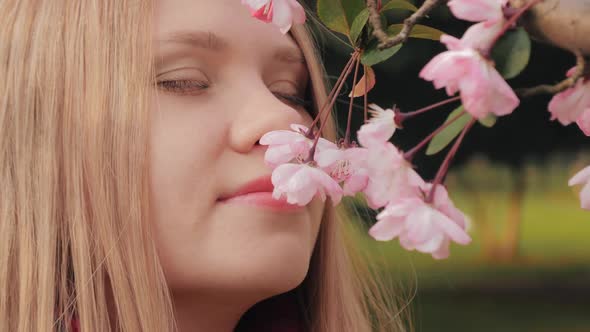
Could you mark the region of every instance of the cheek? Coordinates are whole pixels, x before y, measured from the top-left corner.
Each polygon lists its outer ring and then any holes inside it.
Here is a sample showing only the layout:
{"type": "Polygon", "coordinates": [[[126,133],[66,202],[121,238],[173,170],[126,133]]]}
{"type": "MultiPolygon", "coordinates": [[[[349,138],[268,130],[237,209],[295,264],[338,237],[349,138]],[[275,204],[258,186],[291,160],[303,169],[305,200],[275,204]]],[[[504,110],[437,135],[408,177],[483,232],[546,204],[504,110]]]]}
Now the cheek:
{"type": "Polygon", "coordinates": [[[160,96],[157,103],[153,103],[150,138],[150,203],[152,223],[154,230],[156,244],[165,270],[171,271],[176,262],[189,261],[188,255],[194,255],[195,243],[201,242],[204,233],[201,229],[207,219],[216,198],[215,191],[215,180],[218,176],[214,161],[222,148],[218,142],[222,139],[215,136],[224,131],[217,125],[222,122],[212,116],[204,117],[187,105],[180,105],[172,97],[160,96]]]}

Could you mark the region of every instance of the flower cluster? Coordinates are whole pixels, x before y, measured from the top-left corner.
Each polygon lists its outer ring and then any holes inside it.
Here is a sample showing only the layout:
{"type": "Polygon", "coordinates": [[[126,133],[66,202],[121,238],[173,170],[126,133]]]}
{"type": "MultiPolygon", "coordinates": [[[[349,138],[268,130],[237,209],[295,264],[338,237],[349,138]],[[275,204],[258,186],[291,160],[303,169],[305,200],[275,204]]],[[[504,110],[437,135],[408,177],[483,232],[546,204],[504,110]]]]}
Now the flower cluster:
{"type": "Polygon", "coordinates": [[[303,24],[307,18],[304,10],[297,0],[241,0],[242,4],[247,6],[252,16],[266,23],[272,23],[280,28],[280,30],[284,35],[289,31],[293,24],[303,24]]]}
{"type": "MultiPolygon", "coordinates": [[[[582,77],[571,87],[562,92],[555,95],[550,102],[548,106],[552,121],[556,119],[563,125],[568,125],[575,122],[586,136],[590,136],[590,78],[586,77],[582,77]]],[[[585,184],[580,193],[581,206],[583,209],[590,210],[590,165],[572,177],[569,182],[570,186],[585,184]]],[[[567,72],[567,76],[571,76],[576,68],[574,67],[567,72]]]]}
{"type": "Polygon", "coordinates": [[[278,130],[267,133],[260,139],[260,144],[268,146],[265,156],[265,163],[273,169],[272,180],[274,187],[273,197],[278,198],[285,197],[290,204],[307,205],[316,195],[324,199],[329,196],[334,204],[338,203],[343,195],[352,196],[358,193],[363,193],[370,207],[376,209],[383,209],[377,218],[377,223],[370,229],[369,234],[376,239],[384,241],[398,237],[404,248],[431,254],[436,259],[447,258],[451,240],[464,245],[472,241],[466,231],[466,218],[452,203],[443,185],[426,183],[414,170],[401,151],[389,142],[396,129],[395,112],[390,109],[383,109],[376,105],[370,104],[372,118],[360,128],[357,134],[360,146],[340,146],[322,138],[315,140],[308,135],[309,129],[301,125],[293,124],[290,130],[278,130]]]}
{"type": "Polygon", "coordinates": [[[440,40],[449,50],[434,57],[421,71],[419,76],[434,83],[435,88],[445,87],[448,95],[453,95],[459,91],[464,108],[475,118],[481,119],[491,114],[499,116],[510,114],[519,104],[519,100],[514,92],[497,71],[493,62],[489,57],[492,46],[506,23],[503,12],[506,1],[488,0],[450,0],[448,5],[455,16],[465,20],[479,22],[470,27],[460,39],[447,35],[442,35],[440,40]]]}
{"type": "MultiPolygon", "coordinates": [[[[579,79],[574,86],[562,92],[555,95],[550,102],[548,106],[552,121],[556,119],[563,125],[568,125],[575,122],[584,133],[586,136],[590,136],[590,77],[584,77],[579,79]]],[[[567,76],[571,76],[577,68],[575,67],[567,71],[567,76]]]]}

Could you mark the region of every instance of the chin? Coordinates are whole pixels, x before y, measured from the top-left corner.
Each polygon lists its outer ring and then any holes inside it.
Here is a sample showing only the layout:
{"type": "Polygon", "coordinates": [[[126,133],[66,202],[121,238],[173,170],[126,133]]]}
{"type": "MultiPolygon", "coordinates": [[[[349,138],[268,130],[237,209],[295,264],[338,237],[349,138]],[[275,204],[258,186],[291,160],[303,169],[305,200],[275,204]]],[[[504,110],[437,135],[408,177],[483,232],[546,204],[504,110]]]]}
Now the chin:
{"type": "Polygon", "coordinates": [[[242,269],[242,273],[248,275],[249,283],[252,288],[257,288],[266,293],[270,296],[289,291],[295,288],[302,283],[308,272],[309,268],[311,251],[308,247],[301,244],[300,238],[298,244],[293,241],[281,241],[280,245],[270,245],[265,248],[261,248],[258,257],[251,256],[251,260],[248,265],[242,269]]]}

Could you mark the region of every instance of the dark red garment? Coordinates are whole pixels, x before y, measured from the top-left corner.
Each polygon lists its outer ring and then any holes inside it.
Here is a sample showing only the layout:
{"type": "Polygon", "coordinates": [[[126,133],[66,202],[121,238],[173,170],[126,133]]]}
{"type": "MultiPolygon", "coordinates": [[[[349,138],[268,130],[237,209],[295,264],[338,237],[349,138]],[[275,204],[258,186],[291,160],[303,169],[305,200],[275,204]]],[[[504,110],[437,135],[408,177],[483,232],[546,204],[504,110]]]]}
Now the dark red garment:
{"type": "MultiPolygon", "coordinates": [[[[292,293],[286,293],[263,301],[257,304],[244,314],[237,326],[235,332],[306,332],[304,325],[302,316],[294,294],[292,293]]],[[[79,332],[80,328],[78,319],[74,318],[71,323],[71,332],[79,332]]]]}
{"type": "Polygon", "coordinates": [[[273,297],[257,304],[248,311],[241,319],[235,331],[238,332],[306,332],[303,317],[300,311],[300,306],[298,305],[296,295],[291,292],[273,297]]]}

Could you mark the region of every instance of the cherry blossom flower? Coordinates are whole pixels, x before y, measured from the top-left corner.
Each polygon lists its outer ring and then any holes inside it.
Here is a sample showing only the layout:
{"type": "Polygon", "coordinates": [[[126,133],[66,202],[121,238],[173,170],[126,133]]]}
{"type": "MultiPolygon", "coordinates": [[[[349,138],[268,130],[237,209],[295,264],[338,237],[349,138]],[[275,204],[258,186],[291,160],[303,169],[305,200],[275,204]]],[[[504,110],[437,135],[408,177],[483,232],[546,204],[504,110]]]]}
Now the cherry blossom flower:
{"type": "Polygon", "coordinates": [[[577,124],[586,136],[590,136],[590,106],[589,106],[582,112],[576,121],[577,124]]]}
{"type": "Polygon", "coordinates": [[[394,133],[397,127],[395,121],[395,112],[390,109],[384,109],[375,104],[369,104],[369,111],[372,116],[368,123],[364,124],[357,133],[358,142],[365,147],[384,144],[386,141],[387,143],[394,133]]]}
{"type": "Polygon", "coordinates": [[[293,24],[303,24],[306,19],[306,15],[302,6],[295,0],[242,0],[242,4],[247,6],[252,16],[266,23],[272,23],[280,28],[280,30],[284,35],[288,32],[293,24]]]}
{"type": "Polygon", "coordinates": [[[388,142],[381,145],[372,146],[368,148],[367,163],[368,181],[364,191],[368,206],[374,209],[380,208],[388,204],[391,200],[410,195],[415,195],[419,190],[420,186],[424,184],[423,180],[414,170],[412,164],[405,160],[403,154],[392,144],[388,142]]]}
{"type": "Polygon", "coordinates": [[[461,19],[473,22],[490,21],[503,20],[504,18],[503,7],[507,5],[507,0],[450,0],[447,4],[454,16],[461,19]]]}
{"type": "MultiPolygon", "coordinates": [[[[391,202],[377,217],[377,223],[370,228],[369,234],[378,241],[388,241],[398,237],[401,245],[407,250],[416,250],[420,252],[431,254],[434,259],[441,259],[449,257],[449,246],[451,241],[464,245],[471,242],[471,238],[466,232],[466,218],[452,203],[445,188],[441,185],[437,185],[432,203],[425,203],[423,194],[399,199],[391,202]]],[[[431,184],[423,186],[424,192],[429,192],[431,184]]]]}
{"type": "MultiPolygon", "coordinates": [[[[568,125],[575,121],[583,132],[588,136],[590,136],[590,79],[586,78],[580,78],[574,86],[555,95],[551,100],[548,106],[549,111],[551,114],[551,121],[556,119],[563,125],[568,125]]],[[[575,67],[568,71],[567,76],[572,76],[575,69],[575,67]]]]}
{"type": "Polygon", "coordinates": [[[327,172],[332,178],[338,182],[343,182],[343,195],[352,196],[364,190],[368,182],[368,177],[367,162],[368,150],[364,148],[355,147],[343,149],[334,144],[332,148],[325,148],[315,154],[315,160],[320,168],[327,172]]]}
{"type": "MultiPolygon", "coordinates": [[[[291,124],[291,130],[278,130],[269,132],[263,135],[258,142],[262,145],[268,145],[265,155],[265,163],[270,167],[275,168],[282,164],[292,162],[304,162],[309,156],[310,149],[313,145],[313,140],[305,136],[308,128],[299,124],[291,124]]],[[[319,138],[317,150],[330,147],[334,144],[323,138],[319,138]]]]}
{"type": "Polygon", "coordinates": [[[286,195],[287,202],[291,204],[297,204],[303,206],[309,203],[317,193],[323,201],[326,197],[330,195],[333,205],[339,204],[342,196],[342,189],[337,182],[322,170],[311,166],[307,164],[282,164],[273,171],[271,178],[274,188],[272,195],[274,199],[280,199],[286,195]]]}
{"type": "Polygon", "coordinates": [[[590,165],[580,171],[569,180],[568,185],[571,186],[577,185],[584,184],[584,185],[580,193],[581,206],[583,209],[590,210],[590,165]]]}
{"type": "Polygon", "coordinates": [[[481,53],[489,44],[477,42],[476,32],[481,30],[485,32],[481,39],[489,39],[493,34],[489,32],[497,27],[495,26],[485,27],[485,22],[474,25],[475,29],[470,32],[461,40],[448,35],[441,36],[441,40],[449,50],[434,57],[421,71],[419,76],[434,83],[435,89],[445,87],[449,97],[460,91],[461,100],[466,111],[476,118],[481,119],[492,113],[498,116],[510,114],[519,104],[519,100],[515,93],[496,70],[491,61],[483,57],[481,53]]]}

